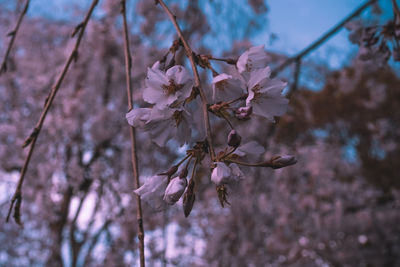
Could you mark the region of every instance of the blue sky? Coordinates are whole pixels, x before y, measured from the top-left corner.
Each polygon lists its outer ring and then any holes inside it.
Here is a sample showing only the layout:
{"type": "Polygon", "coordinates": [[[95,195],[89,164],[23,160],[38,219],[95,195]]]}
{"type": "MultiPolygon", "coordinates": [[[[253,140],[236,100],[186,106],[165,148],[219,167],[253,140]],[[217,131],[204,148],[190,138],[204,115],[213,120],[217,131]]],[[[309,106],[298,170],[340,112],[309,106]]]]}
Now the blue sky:
{"type": "MultiPolygon", "coordinates": [[[[292,55],[297,53],[314,41],[358,7],[367,1],[355,0],[269,0],[268,3],[270,10],[268,17],[269,23],[267,27],[269,31],[278,34],[278,39],[270,44],[269,34],[260,34],[251,40],[256,43],[266,44],[266,47],[274,51],[292,55]]],[[[337,68],[349,61],[350,55],[355,53],[358,49],[356,45],[352,45],[347,38],[349,32],[343,28],[339,33],[335,35],[312,54],[311,57],[315,57],[321,59],[327,59],[332,67],[337,68]]],[[[380,0],[384,13],[384,17],[388,18],[392,17],[391,4],[389,0],[380,0]]],[[[372,7],[368,7],[362,14],[363,17],[368,17],[372,7]]]]}
{"type": "MultiPolygon", "coordinates": [[[[265,44],[266,49],[290,55],[297,53],[314,41],[338,22],[367,0],[267,0],[269,11],[267,17],[268,21],[261,33],[253,37],[251,40],[255,45],[265,44]],[[270,33],[274,33],[279,37],[275,41],[271,42],[270,33]]],[[[312,53],[311,57],[321,60],[327,60],[332,68],[338,68],[347,63],[351,57],[358,50],[357,46],[350,44],[347,37],[348,31],[343,29],[318,49],[312,53]]],[[[91,1],[87,0],[55,0],[49,1],[39,0],[31,1],[29,13],[32,16],[41,16],[61,20],[69,20],[78,7],[86,9],[90,6],[91,1]]],[[[379,2],[384,6],[386,17],[392,17],[391,4],[389,0],[380,0],[379,2]]],[[[13,5],[16,0],[0,0],[0,4],[13,5]]],[[[371,8],[367,8],[363,13],[364,18],[370,12],[371,8]]],[[[220,51],[222,47],[218,47],[216,51],[220,51]]],[[[244,7],[238,6],[238,10],[244,7]]],[[[168,2],[175,2],[172,0],[168,2]]]]}

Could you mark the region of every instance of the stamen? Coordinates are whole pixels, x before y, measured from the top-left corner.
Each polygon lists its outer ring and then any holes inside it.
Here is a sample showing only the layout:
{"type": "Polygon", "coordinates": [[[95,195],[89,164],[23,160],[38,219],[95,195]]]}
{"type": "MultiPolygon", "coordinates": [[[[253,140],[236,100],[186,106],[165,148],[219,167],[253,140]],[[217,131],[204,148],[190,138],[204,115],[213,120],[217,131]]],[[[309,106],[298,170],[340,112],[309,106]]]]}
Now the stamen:
{"type": "Polygon", "coordinates": [[[164,92],[167,96],[175,94],[178,91],[184,87],[184,85],[182,84],[176,84],[173,78],[169,80],[169,85],[162,85],[163,90],[164,92]]]}

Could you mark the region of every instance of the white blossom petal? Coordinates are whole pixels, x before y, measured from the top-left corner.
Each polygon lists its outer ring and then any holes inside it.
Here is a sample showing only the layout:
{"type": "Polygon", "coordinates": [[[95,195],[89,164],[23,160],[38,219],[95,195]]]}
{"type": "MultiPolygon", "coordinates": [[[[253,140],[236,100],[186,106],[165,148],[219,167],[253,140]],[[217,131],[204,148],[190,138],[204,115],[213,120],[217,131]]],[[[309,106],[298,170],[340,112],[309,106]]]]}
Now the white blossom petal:
{"type": "Polygon", "coordinates": [[[274,120],[274,116],[281,116],[286,112],[289,100],[283,96],[275,97],[272,98],[267,96],[268,97],[263,96],[256,100],[258,101],[253,101],[252,105],[254,114],[264,117],[273,122],[274,120]]]}
{"type": "Polygon", "coordinates": [[[262,146],[256,141],[251,141],[244,144],[237,148],[237,149],[235,152],[235,154],[241,157],[243,157],[247,155],[251,155],[257,157],[258,157],[262,154],[265,153],[265,148],[262,146]]]}
{"type": "Polygon", "coordinates": [[[260,68],[264,68],[267,64],[269,60],[269,56],[265,53],[264,49],[264,45],[261,45],[259,46],[252,47],[245,51],[239,58],[237,62],[237,68],[240,73],[247,72],[245,71],[250,72],[260,68]]]}
{"type": "Polygon", "coordinates": [[[150,119],[150,117],[152,110],[151,108],[136,108],[138,109],[133,109],[129,112],[126,114],[126,118],[129,124],[133,126],[133,127],[137,127],[139,128],[144,127],[145,123],[150,119]]]}
{"type": "Polygon", "coordinates": [[[237,98],[241,96],[244,92],[242,88],[241,81],[237,79],[232,78],[232,76],[224,73],[221,74],[213,78],[212,82],[213,88],[213,100],[217,102],[222,101],[232,100],[237,98]]]}
{"type": "Polygon", "coordinates": [[[165,202],[163,200],[164,193],[166,189],[168,180],[167,176],[163,175],[155,175],[146,180],[144,184],[141,187],[134,191],[135,194],[139,195],[144,202],[148,203],[151,207],[157,211],[161,211],[167,207],[165,202]]]}
{"type": "Polygon", "coordinates": [[[247,83],[247,85],[248,91],[249,91],[258,85],[261,87],[263,86],[263,82],[264,83],[268,80],[269,80],[271,73],[270,68],[268,65],[267,67],[255,70],[250,73],[250,77],[247,83]]]}
{"type": "Polygon", "coordinates": [[[243,179],[244,175],[243,174],[237,165],[233,163],[228,166],[224,163],[220,162],[216,162],[217,166],[213,169],[211,177],[211,179],[216,185],[227,184],[231,184],[237,182],[241,179],[243,179]]]}
{"type": "Polygon", "coordinates": [[[274,116],[279,116],[283,115],[286,111],[289,100],[283,96],[282,92],[286,85],[286,83],[278,79],[269,79],[270,71],[269,66],[265,68],[256,70],[250,73],[250,77],[247,83],[248,89],[249,94],[246,100],[246,106],[253,108],[253,113],[264,117],[274,122],[274,116]]]}
{"type": "Polygon", "coordinates": [[[155,104],[155,108],[162,109],[169,107],[180,105],[184,100],[190,96],[193,85],[193,82],[191,77],[187,71],[183,66],[174,66],[165,73],[159,69],[159,64],[154,64],[152,68],[148,68],[147,77],[145,84],[146,84],[143,94],[143,98],[147,103],[155,104]]]}

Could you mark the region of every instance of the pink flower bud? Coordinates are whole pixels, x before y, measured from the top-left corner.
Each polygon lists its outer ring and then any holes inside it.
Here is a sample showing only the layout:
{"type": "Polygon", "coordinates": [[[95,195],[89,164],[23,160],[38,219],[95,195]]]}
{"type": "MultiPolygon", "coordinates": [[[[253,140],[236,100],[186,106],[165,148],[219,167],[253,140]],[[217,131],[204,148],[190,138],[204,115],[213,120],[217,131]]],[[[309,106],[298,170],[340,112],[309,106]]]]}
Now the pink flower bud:
{"type": "Polygon", "coordinates": [[[228,136],[228,145],[236,148],[237,147],[241,144],[241,137],[235,130],[231,130],[228,136]]]}
{"type": "Polygon", "coordinates": [[[195,199],[195,195],[194,190],[195,183],[193,179],[191,179],[188,186],[186,191],[183,197],[183,209],[185,217],[188,217],[193,207],[195,199]]]}
{"type": "Polygon", "coordinates": [[[173,179],[172,179],[168,185],[165,191],[164,198],[163,198],[165,202],[171,205],[175,204],[180,198],[184,192],[185,189],[187,185],[187,181],[186,178],[183,178],[177,177],[173,179]]]}
{"type": "Polygon", "coordinates": [[[271,159],[271,162],[272,168],[276,169],[288,166],[293,165],[297,163],[297,159],[292,155],[285,155],[283,156],[279,156],[271,159]]]}

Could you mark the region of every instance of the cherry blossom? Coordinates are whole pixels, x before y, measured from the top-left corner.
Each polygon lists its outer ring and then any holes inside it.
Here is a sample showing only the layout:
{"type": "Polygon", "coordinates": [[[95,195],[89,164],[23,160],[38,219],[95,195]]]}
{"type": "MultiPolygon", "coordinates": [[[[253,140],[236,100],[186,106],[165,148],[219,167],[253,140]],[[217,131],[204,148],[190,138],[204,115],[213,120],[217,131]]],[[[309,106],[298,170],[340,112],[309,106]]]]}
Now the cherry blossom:
{"type": "Polygon", "coordinates": [[[161,109],[168,107],[178,107],[184,100],[190,96],[193,85],[193,81],[187,70],[182,66],[178,65],[170,68],[165,73],[158,68],[159,64],[154,64],[152,68],[148,68],[146,83],[146,87],[143,93],[143,99],[147,102],[155,105],[156,108],[161,109]]]}
{"type": "Polygon", "coordinates": [[[250,76],[247,82],[248,96],[246,100],[246,105],[253,107],[253,113],[260,116],[264,117],[271,121],[274,121],[274,116],[279,116],[283,115],[286,111],[289,100],[282,95],[282,90],[286,87],[286,83],[278,79],[271,79],[270,76],[271,72],[268,66],[267,67],[250,72],[250,76]]]}
{"type": "Polygon", "coordinates": [[[230,164],[229,166],[222,162],[216,162],[215,164],[217,165],[213,170],[211,175],[211,179],[216,185],[229,184],[236,182],[237,182],[245,177],[239,168],[235,163],[230,164]]]}
{"type": "Polygon", "coordinates": [[[167,176],[163,175],[154,175],[146,180],[145,182],[141,187],[133,192],[141,197],[141,199],[147,203],[157,211],[160,211],[166,208],[166,204],[163,199],[165,191],[167,187],[168,180],[167,176]]]}
{"type": "Polygon", "coordinates": [[[250,48],[243,53],[239,58],[236,65],[239,72],[240,73],[246,72],[250,72],[260,68],[264,68],[267,65],[268,61],[268,57],[264,50],[264,45],[259,45],[261,46],[255,46],[250,48]]]}
{"type": "Polygon", "coordinates": [[[242,88],[241,81],[238,79],[233,78],[232,76],[224,73],[221,74],[213,78],[212,82],[213,88],[213,100],[217,102],[221,101],[234,99],[239,97],[245,92],[242,88]]]}
{"type": "Polygon", "coordinates": [[[179,145],[190,142],[191,132],[189,113],[184,109],[161,109],[163,110],[152,108],[140,108],[132,110],[126,114],[126,118],[129,124],[150,133],[151,138],[158,146],[163,147],[171,138],[175,138],[179,145]]]}

